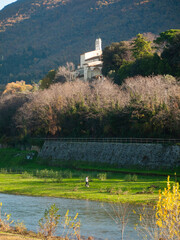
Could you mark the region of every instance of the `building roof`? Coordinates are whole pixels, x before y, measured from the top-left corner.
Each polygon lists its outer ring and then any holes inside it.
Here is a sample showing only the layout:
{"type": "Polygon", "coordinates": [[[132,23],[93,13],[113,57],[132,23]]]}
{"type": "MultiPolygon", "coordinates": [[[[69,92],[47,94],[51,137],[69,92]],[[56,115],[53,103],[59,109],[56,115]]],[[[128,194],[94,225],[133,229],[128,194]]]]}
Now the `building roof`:
{"type": "Polygon", "coordinates": [[[103,62],[101,61],[95,61],[87,64],[89,67],[102,66],[103,62]]]}
{"type": "Polygon", "coordinates": [[[85,57],[85,61],[91,59],[102,55],[102,50],[95,50],[93,51],[87,52],[83,54],[81,54],[81,56],[84,55],[85,57]]]}
{"type": "Polygon", "coordinates": [[[95,59],[99,59],[101,56],[102,55],[98,55],[87,59],[84,60],[87,61],[95,59]]]}

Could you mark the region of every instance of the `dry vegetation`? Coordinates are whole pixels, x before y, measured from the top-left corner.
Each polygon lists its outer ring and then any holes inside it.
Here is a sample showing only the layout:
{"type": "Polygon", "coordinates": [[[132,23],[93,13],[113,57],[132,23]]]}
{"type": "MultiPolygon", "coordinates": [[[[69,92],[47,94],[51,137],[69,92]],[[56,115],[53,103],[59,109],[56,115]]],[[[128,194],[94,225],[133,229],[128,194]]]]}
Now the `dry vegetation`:
{"type": "Polygon", "coordinates": [[[37,91],[33,93],[2,96],[0,102],[0,119],[0,132],[5,134],[9,133],[9,135],[18,134],[22,136],[30,135],[33,136],[88,136],[98,137],[102,136],[143,137],[178,137],[180,133],[180,85],[174,77],[167,75],[165,76],[143,77],[139,76],[132,78],[126,79],[122,86],[119,86],[106,79],[101,81],[85,82],[79,80],[62,83],[52,84],[49,89],[37,91]],[[5,131],[6,129],[7,121],[10,121],[8,127],[9,131],[5,131]],[[7,119],[6,115],[11,115],[7,119]]]}

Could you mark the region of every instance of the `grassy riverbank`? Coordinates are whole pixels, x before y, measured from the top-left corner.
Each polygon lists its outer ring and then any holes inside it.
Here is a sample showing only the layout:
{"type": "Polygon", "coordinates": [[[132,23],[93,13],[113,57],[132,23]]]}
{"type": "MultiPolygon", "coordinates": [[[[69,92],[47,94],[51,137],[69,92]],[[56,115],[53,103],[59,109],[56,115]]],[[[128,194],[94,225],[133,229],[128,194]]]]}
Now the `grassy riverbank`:
{"type": "Polygon", "coordinates": [[[92,178],[92,182],[90,182],[90,187],[88,188],[85,187],[84,181],[79,178],[67,178],[62,180],[59,184],[52,179],[39,179],[35,177],[31,177],[23,178],[23,174],[0,174],[0,192],[12,194],[17,194],[37,196],[48,196],[68,198],[79,199],[93,200],[110,202],[111,201],[118,202],[145,203],[153,202],[157,199],[158,193],[158,189],[166,186],[166,177],[150,177],[138,176],[137,182],[128,182],[123,178],[126,177],[122,174],[113,175],[109,178],[103,181],[96,178],[92,178]],[[152,189],[149,191],[150,187],[152,189]]]}
{"type": "MultiPolygon", "coordinates": [[[[90,169],[90,166],[86,165],[86,170],[84,166],[77,166],[71,165],[71,169],[66,165],[59,167],[53,167],[53,168],[38,160],[35,155],[29,160],[27,160],[27,156],[33,152],[21,151],[13,149],[0,149],[0,166],[1,170],[0,177],[0,192],[4,193],[25,195],[38,196],[47,196],[68,198],[90,200],[109,202],[117,202],[142,203],[153,203],[157,200],[159,189],[164,189],[166,186],[167,175],[173,173],[166,171],[167,172],[159,171],[160,172],[152,171],[150,172],[154,175],[147,175],[148,171],[140,170],[136,169],[136,172],[139,171],[137,176],[135,173],[135,169],[119,169],[120,172],[108,172],[108,167],[103,166],[103,170],[107,173],[100,173],[98,168],[94,165],[94,170],[88,171],[87,167],[90,169]],[[85,188],[85,178],[87,174],[90,178],[90,188],[85,188]],[[40,172],[44,169],[49,169],[45,172],[40,172]],[[77,170],[77,168],[84,168],[85,169],[77,170]],[[127,173],[132,173],[131,176],[127,173]],[[122,170],[125,173],[121,173],[122,170]]],[[[171,181],[176,180],[172,176],[171,181]]]]}

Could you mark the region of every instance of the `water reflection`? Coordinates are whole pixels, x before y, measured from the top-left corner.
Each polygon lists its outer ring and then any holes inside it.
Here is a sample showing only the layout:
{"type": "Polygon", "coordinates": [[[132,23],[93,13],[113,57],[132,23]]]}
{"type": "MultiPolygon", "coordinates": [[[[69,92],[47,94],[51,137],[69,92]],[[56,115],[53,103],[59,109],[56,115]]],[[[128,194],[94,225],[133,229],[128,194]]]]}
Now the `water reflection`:
{"type": "MultiPolygon", "coordinates": [[[[102,204],[98,202],[57,198],[49,197],[35,197],[23,196],[4,194],[0,194],[0,200],[3,204],[2,209],[2,214],[7,213],[11,213],[12,218],[16,221],[19,220],[24,222],[28,230],[38,231],[38,222],[41,217],[43,217],[44,212],[50,205],[55,203],[58,208],[60,208],[60,216],[64,215],[69,208],[69,216],[74,217],[78,211],[79,214],[78,218],[81,220],[81,235],[88,237],[89,236],[93,236],[97,239],[103,239],[116,240],[121,239],[120,235],[120,231],[118,227],[111,217],[113,214],[113,210],[109,204],[104,203],[104,207],[102,207],[102,204]],[[110,215],[104,210],[105,207],[110,215]]],[[[136,240],[140,239],[134,229],[134,226],[140,218],[131,211],[130,212],[128,223],[125,229],[124,239],[131,240],[136,240]]],[[[132,209],[136,210],[141,207],[131,206],[132,209]]]]}

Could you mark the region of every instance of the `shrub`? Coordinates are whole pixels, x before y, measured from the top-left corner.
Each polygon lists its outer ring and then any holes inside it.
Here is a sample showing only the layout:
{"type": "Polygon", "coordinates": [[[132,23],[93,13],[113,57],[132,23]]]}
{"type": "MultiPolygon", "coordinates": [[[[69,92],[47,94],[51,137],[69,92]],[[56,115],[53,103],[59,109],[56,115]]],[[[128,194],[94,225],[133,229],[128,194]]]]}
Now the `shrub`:
{"type": "Polygon", "coordinates": [[[138,178],[137,179],[137,175],[134,174],[134,175],[129,174],[125,176],[124,180],[128,182],[132,182],[130,181],[136,182],[138,178]]]}
{"type": "Polygon", "coordinates": [[[46,237],[50,237],[53,236],[56,230],[58,223],[59,223],[60,215],[58,214],[59,208],[57,208],[55,204],[54,204],[50,206],[50,208],[45,210],[44,217],[39,220],[40,232],[41,233],[46,237]]]}
{"type": "Polygon", "coordinates": [[[112,187],[107,187],[106,189],[107,193],[108,193],[112,194],[114,190],[114,188],[112,187]]]}
{"type": "Polygon", "coordinates": [[[22,173],[21,176],[23,178],[32,178],[32,175],[26,171],[22,173]]]}
{"type": "Polygon", "coordinates": [[[0,229],[4,231],[7,231],[11,229],[11,225],[14,221],[15,220],[11,220],[11,214],[7,214],[7,213],[4,214],[4,218],[3,219],[1,215],[2,201],[0,204],[0,229]]]}
{"type": "Polygon", "coordinates": [[[168,175],[167,184],[167,188],[165,188],[163,192],[159,191],[159,199],[156,208],[156,223],[160,230],[160,232],[161,238],[174,240],[172,239],[180,239],[180,196],[179,183],[175,183],[172,188],[169,180],[169,176],[168,175]]]}
{"type": "Polygon", "coordinates": [[[61,223],[62,223],[63,229],[62,237],[66,237],[62,239],[75,239],[79,240],[81,239],[80,234],[80,222],[78,219],[77,221],[78,213],[76,214],[74,218],[71,218],[69,215],[69,210],[67,210],[67,211],[61,223]]]}
{"type": "Polygon", "coordinates": [[[72,172],[68,170],[67,170],[63,172],[63,177],[66,178],[70,178],[71,180],[72,176],[72,172]]]}
{"type": "Polygon", "coordinates": [[[130,182],[131,180],[131,175],[129,174],[127,175],[126,175],[124,179],[126,182],[130,182]]]}
{"type": "Polygon", "coordinates": [[[116,190],[115,194],[118,195],[122,194],[123,192],[121,188],[120,188],[116,190]]]}
{"type": "Polygon", "coordinates": [[[61,172],[59,172],[57,178],[56,177],[56,182],[59,183],[63,181],[63,178],[61,172]]]}
{"type": "Polygon", "coordinates": [[[151,187],[149,189],[148,187],[147,193],[153,194],[154,193],[154,189],[155,188],[151,187]]]}
{"type": "Polygon", "coordinates": [[[7,169],[1,168],[0,171],[2,174],[7,174],[8,173],[7,169]]]}
{"type": "Polygon", "coordinates": [[[136,182],[137,182],[138,178],[137,179],[137,175],[134,174],[131,179],[131,181],[136,182]]]}
{"type": "Polygon", "coordinates": [[[19,219],[16,223],[15,221],[15,229],[17,232],[21,234],[25,232],[27,229],[24,223],[25,222],[20,222],[19,219]]]}
{"type": "Polygon", "coordinates": [[[98,179],[102,181],[106,180],[107,178],[107,173],[100,173],[98,174],[97,175],[98,179]]]}
{"type": "Polygon", "coordinates": [[[45,170],[40,170],[40,171],[38,170],[36,171],[35,176],[39,178],[44,178],[46,180],[48,178],[55,179],[58,181],[56,182],[61,182],[63,178],[62,173],[62,172],[55,171],[51,170],[43,169],[45,170]]]}
{"type": "Polygon", "coordinates": [[[140,226],[138,226],[138,231],[140,235],[142,235],[143,239],[171,240],[175,240],[180,239],[180,230],[179,232],[180,226],[180,196],[179,183],[175,183],[172,187],[170,184],[169,177],[168,175],[167,184],[167,188],[164,189],[164,191],[159,190],[159,198],[157,203],[154,209],[150,208],[143,208],[143,212],[141,213],[140,214],[140,226]]]}
{"type": "Polygon", "coordinates": [[[59,208],[58,209],[54,203],[53,205],[51,205],[49,209],[45,210],[44,217],[39,220],[40,232],[40,234],[42,234],[48,239],[53,236],[58,226],[58,223],[60,223],[62,227],[61,228],[62,231],[61,236],[64,239],[74,239],[75,236],[78,239],[80,239],[80,223],[77,219],[78,215],[78,212],[73,219],[69,215],[69,211],[68,209],[65,215],[60,222],[60,215],[58,214],[59,208]]]}

